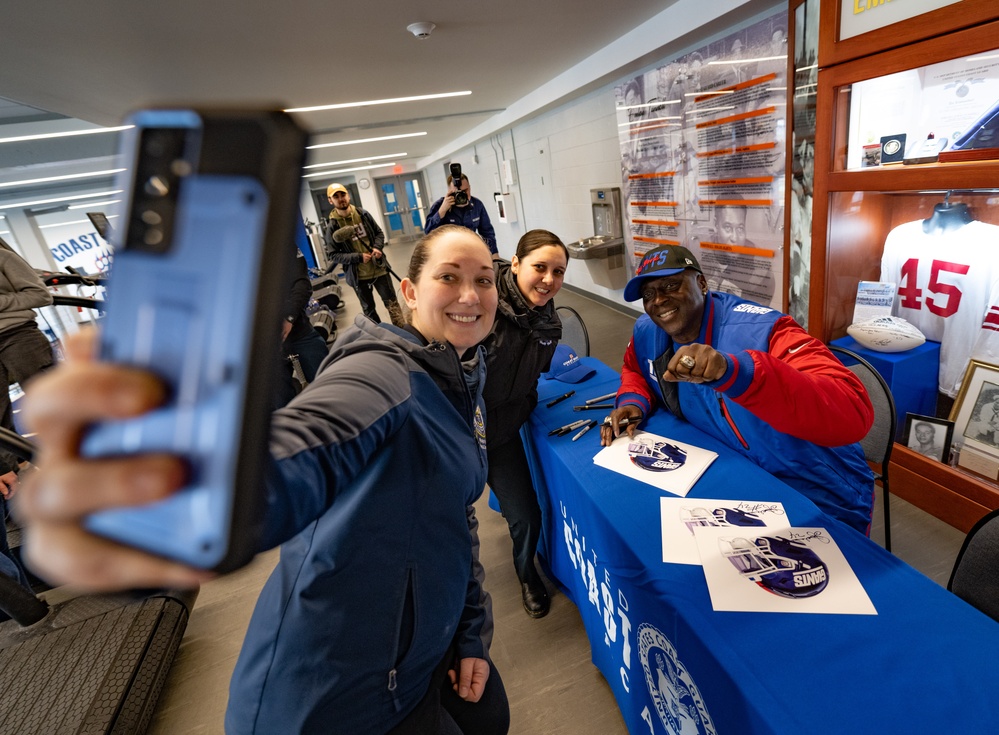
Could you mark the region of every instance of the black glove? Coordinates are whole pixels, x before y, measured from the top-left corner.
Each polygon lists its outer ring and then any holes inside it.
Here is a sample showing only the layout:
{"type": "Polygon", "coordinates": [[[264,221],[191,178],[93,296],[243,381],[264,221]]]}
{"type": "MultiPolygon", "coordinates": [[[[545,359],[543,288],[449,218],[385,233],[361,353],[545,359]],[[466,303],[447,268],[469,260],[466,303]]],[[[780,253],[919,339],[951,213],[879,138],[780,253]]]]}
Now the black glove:
{"type": "Polygon", "coordinates": [[[334,241],[337,243],[343,243],[351,241],[355,235],[355,230],[353,226],[345,226],[334,231],[332,236],[334,241]]]}

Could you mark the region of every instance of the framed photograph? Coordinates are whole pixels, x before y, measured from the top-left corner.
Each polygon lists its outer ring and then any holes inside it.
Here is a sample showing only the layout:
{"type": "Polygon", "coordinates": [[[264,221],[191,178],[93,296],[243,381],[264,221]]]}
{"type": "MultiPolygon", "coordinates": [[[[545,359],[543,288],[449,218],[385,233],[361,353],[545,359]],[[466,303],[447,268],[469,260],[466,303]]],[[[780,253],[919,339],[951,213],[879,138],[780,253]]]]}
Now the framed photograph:
{"type": "Polygon", "coordinates": [[[904,440],[907,447],[923,455],[945,464],[949,463],[950,451],[954,428],[954,422],[929,416],[907,413],[904,431],[904,440]]]}
{"type": "Polygon", "coordinates": [[[999,459],[999,366],[971,359],[962,382],[961,388],[952,410],[950,418],[955,423],[954,442],[956,447],[969,447],[980,453],[999,459]]]}

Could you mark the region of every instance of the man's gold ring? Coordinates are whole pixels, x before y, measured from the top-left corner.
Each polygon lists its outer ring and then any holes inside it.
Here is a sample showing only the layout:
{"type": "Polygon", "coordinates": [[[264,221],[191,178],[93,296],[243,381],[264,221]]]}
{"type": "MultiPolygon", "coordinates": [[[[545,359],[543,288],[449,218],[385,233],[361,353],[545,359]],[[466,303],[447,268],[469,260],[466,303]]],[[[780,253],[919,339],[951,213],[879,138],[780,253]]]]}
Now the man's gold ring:
{"type": "Polygon", "coordinates": [[[689,370],[693,370],[696,364],[695,359],[687,355],[683,355],[678,362],[689,370]]]}

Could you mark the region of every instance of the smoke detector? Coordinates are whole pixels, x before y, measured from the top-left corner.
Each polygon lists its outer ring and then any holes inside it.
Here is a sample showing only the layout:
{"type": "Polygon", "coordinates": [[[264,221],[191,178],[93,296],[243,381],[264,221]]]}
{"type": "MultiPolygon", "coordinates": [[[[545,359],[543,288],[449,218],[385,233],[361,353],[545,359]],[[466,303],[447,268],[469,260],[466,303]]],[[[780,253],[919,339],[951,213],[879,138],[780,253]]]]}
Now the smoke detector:
{"type": "Polygon", "coordinates": [[[435,23],[427,22],[419,22],[408,25],[407,30],[420,40],[428,38],[436,27],[435,23]]]}

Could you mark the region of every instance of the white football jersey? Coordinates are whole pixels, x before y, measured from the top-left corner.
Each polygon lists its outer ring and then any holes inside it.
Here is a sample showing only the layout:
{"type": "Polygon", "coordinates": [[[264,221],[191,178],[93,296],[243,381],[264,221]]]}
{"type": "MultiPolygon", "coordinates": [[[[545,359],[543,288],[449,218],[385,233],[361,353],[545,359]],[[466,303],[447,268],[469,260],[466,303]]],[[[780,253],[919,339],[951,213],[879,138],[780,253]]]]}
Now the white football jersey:
{"type": "Polygon", "coordinates": [[[921,219],[900,225],[892,230],[886,239],[881,266],[881,280],[899,284],[892,314],[905,319],[922,331],[926,338],[941,343],[940,369],[938,379],[939,390],[951,397],[956,397],[975,342],[990,306],[999,304],[999,227],[975,221],[951,232],[929,235],[923,232],[921,219]]]}

